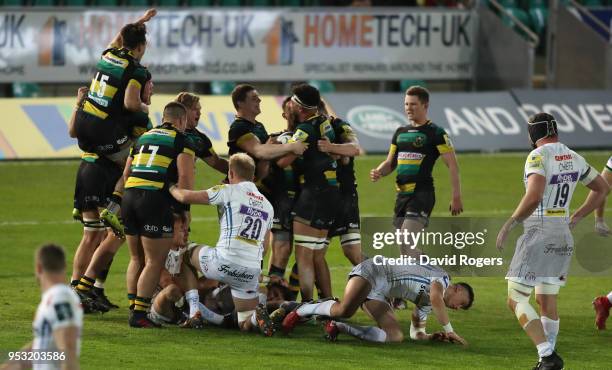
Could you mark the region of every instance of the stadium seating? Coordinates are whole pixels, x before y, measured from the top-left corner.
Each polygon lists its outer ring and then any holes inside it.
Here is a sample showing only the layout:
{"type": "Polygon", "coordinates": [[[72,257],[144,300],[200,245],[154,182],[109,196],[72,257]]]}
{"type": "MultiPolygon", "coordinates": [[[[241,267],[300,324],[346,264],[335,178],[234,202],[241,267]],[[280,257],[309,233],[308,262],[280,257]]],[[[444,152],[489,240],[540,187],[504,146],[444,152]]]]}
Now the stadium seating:
{"type": "Polygon", "coordinates": [[[130,6],[139,7],[145,7],[149,6],[149,1],[147,0],[127,0],[126,5],[130,6]]]}
{"type": "Polygon", "coordinates": [[[64,3],[65,6],[83,6],[87,5],[86,2],[86,0],[66,0],[64,3]]]}
{"type": "Polygon", "coordinates": [[[405,79],[400,81],[400,91],[406,91],[409,87],[417,85],[419,86],[426,87],[426,82],[422,80],[409,79],[405,79]]]}
{"type": "Polygon", "coordinates": [[[40,86],[35,83],[17,82],[12,83],[12,92],[14,97],[25,98],[36,97],[40,97],[40,86]]]}
{"type": "Polygon", "coordinates": [[[212,81],[210,84],[211,89],[211,93],[214,95],[226,95],[230,94],[236,85],[235,82],[229,81],[212,81]]]}
{"type": "Polygon", "coordinates": [[[274,5],[274,1],[272,0],[251,0],[251,1],[249,4],[249,5],[254,6],[264,7],[265,6],[272,6],[274,5]]]}
{"type": "Polygon", "coordinates": [[[163,7],[178,7],[182,4],[180,4],[180,0],[158,0],[157,3],[158,6],[163,7]]]}
{"type": "Polygon", "coordinates": [[[50,6],[54,6],[54,0],[33,0],[32,6],[45,6],[49,7],[50,6]]]}
{"type": "Polygon", "coordinates": [[[211,0],[189,0],[188,4],[191,6],[198,7],[211,6],[213,1],[211,0]]]}
{"type": "Polygon", "coordinates": [[[23,4],[21,0],[4,0],[2,4],[2,5],[7,6],[22,6],[22,4],[23,4]]]}
{"type": "Polygon", "coordinates": [[[219,4],[220,6],[229,7],[238,7],[242,5],[242,1],[240,0],[219,0],[219,4]]]}
{"type": "Polygon", "coordinates": [[[317,88],[322,94],[335,92],[335,86],[333,82],[325,80],[312,80],[308,81],[308,83],[313,86],[317,88]]]}

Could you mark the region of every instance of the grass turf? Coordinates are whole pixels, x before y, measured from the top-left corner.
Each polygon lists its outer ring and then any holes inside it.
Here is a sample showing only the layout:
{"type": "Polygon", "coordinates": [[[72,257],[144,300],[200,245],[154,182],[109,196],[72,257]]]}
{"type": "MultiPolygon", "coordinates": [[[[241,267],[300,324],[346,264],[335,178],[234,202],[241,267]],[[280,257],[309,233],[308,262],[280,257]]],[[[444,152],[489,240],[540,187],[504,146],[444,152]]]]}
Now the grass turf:
{"type": "MultiPolygon", "coordinates": [[[[299,327],[288,339],[281,335],[271,338],[214,328],[197,331],[169,327],[162,330],[137,330],[128,328],[124,276],[128,259],[126,248],[122,247],[116,257],[107,282],[107,293],[112,301],[121,303],[121,308],[103,315],[88,315],[85,319],[81,357],[82,367],[87,369],[130,368],[311,368],[319,366],[330,368],[503,369],[532,367],[537,359],[535,349],[505,306],[506,284],[503,277],[478,277],[464,278],[475,288],[476,300],[472,310],[449,313],[454,329],[471,343],[467,348],[444,344],[406,342],[392,345],[373,345],[342,335],[337,343],[326,343],[322,338],[322,328],[310,325],[299,327]]],[[[31,340],[31,321],[41,294],[33,276],[33,252],[40,244],[51,241],[64,245],[71,260],[80,239],[82,226],[70,219],[71,203],[78,161],[52,161],[48,162],[0,162],[0,243],[3,256],[0,261],[0,355],[31,340]]],[[[567,287],[562,289],[559,301],[561,328],[557,348],[566,361],[566,369],[610,369],[612,331],[598,332],[594,329],[591,299],[612,289],[611,277],[571,277],[567,287]]],[[[465,216],[508,217],[523,193],[522,172],[525,154],[499,154],[493,155],[459,154],[465,216]]],[[[383,156],[366,156],[356,161],[362,216],[390,216],[394,200],[393,179],[391,175],[375,185],[368,180],[368,172],[382,160],[383,156]]],[[[195,206],[193,210],[192,241],[214,245],[218,236],[215,207],[195,206]]],[[[342,295],[350,265],[334,241],[328,253],[335,295],[342,295]]],[[[440,161],[435,170],[437,203],[433,216],[446,216],[450,195],[448,173],[440,161]]],[[[211,169],[198,164],[197,187],[202,188],[216,183],[221,177],[211,169]]],[[[599,170],[608,158],[604,153],[586,152],[586,159],[599,170]]],[[[407,335],[410,310],[396,312],[407,335]]],[[[372,322],[360,311],[351,321],[365,326],[372,322]]],[[[587,191],[580,185],[573,202],[574,209],[584,198],[587,191]]],[[[431,316],[427,331],[439,330],[439,326],[431,316]]]]}

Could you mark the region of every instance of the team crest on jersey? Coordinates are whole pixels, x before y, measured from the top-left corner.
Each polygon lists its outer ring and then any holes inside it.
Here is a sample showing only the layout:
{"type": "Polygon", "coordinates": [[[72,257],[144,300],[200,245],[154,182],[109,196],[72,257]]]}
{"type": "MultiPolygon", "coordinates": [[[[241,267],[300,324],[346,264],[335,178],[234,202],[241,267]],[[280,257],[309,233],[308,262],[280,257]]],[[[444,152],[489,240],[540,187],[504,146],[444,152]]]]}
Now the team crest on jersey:
{"type": "Polygon", "coordinates": [[[306,141],[309,135],[305,132],[302,130],[298,129],[294,134],[291,140],[293,142],[302,142],[306,141]]]}
{"type": "Polygon", "coordinates": [[[425,139],[421,136],[416,136],[414,140],[413,145],[418,148],[423,147],[424,143],[425,143],[425,139]]]}
{"type": "Polygon", "coordinates": [[[226,186],[227,185],[221,184],[220,185],[216,185],[211,188],[210,190],[214,192],[219,192],[222,188],[226,186]]]}
{"type": "Polygon", "coordinates": [[[527,161],[528,168],[533,169],[539,169],[543,168],[542,157],[541,155],[530,155],[527,161]]]}

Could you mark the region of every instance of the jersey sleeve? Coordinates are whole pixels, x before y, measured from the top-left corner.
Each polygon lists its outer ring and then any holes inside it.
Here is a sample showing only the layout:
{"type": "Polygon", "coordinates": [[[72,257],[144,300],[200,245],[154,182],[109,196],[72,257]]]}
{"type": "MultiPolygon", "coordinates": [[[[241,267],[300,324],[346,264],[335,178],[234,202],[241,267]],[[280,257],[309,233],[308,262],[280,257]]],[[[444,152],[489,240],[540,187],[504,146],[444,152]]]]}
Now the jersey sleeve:
{"type": "Polygon", "coordinates": [[[588,164],[588,163],[583,157],[579,156],[579,160],[581,164],[580,169],[580,173],[579,180],[582,184],[586,186],[592,182],[599,174],[597,170],[588,164]]]}
{"type": "Polygon", "coordinates": [[[612,155],[608,160],[606,164],[606,167],[605,167],[608,171],[612,171],[612,155]]]}
{"type": "Polygon", "coordinates": [[[217,185],[210,188],[206,190],[209,200],[209,204],[214,205],[224,204],[227,200],[228,196],[229,188],[227,185],[221,184],[222,185],[217,185]]]}
{"type": "Polygon", "coordinates": [[[52,330],[72,326],[82,327],[83,312],[78,299],[72,291],[66,289],[54,293],[51,299],[50,306],[52,321],[52,330]]]}
{"type": "Polygon", "coordinates": [[[526,160],[525,167],[525,178],[533,174],[537,174],[545,176],[545,172],[544,155],[536,149],[531,152],[528,156],[526,160]]]}
{"type": "Polygon", "coordinates": [[[434,135],[433,142],[437,149],[440,154],[446,154],[444,153],[454,152],[454,148],[451,140],[447,132],[442,128],[438,127],[434,135]]]}
{"type": "Polygon", "coordinates": [[[245,142],[253,138],[258,140],[256,135],[252,131],[247,123],[239,121],[237,121],[232,124],[228,133],[228,142],[235,142],[238,147],[239,147],[245,142]]]}
{"type": "Polygon", "coordinates": [[[140,90],[143,88],[146,82],[147,78],[147,72],[146,68],[140,65],[137,65],[133,71],[131,76],[129,77],[128,86],[135,86],[140,90]]]}
{"type": "Polygon", "coordinates": [[[184,153],[193,156],[195,155],[195,146],[193,142],[187,138],[188,137],[182,134],[178,133],[177,134],[177,140],[175,140],[175,147],[177,155],[180,154],[184,153]]]}
{"type": "Polygon", "coordinates": [[[212,156],[217,154],[213,150],[211,141],[203,132],[197,131],[190,135],[189,134],[189,138],[192,142],[194,146],[195,156],[202,159],[212,156]]]}
{"type": "Polygon", "coordinates": [[[299,125],[298,125],[292,137],[289,141],[290,142],[301,142],[308,143],[313,137],[312,126],[311,126],[307,124],[301,124],[299,125]]]}
{"type": "Polygon", "coordinates": [[[389,149],[389,154],[395,157],[396,161],[397,159],[397,139],[399,135],[399,127],[394,134],[392,138],[391,143],[389,149]]]}
{"type": "Polygon", "coordinates": [[[350,124],[342,120],[337,118],[332,118],[332,126],[334,130],[336,138],[342,143],[346,143],[348,142],[355,141],[357,137],[350,124]]]}

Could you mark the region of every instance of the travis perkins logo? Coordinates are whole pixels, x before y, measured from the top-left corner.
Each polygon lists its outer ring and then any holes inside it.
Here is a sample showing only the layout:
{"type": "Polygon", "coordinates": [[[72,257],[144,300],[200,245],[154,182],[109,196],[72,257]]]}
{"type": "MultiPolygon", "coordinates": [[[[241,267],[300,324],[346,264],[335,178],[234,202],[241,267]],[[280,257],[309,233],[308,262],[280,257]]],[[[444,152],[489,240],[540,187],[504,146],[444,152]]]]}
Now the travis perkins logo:
{"type": "Polygon", "coordinates": [[[236,269],[230,270],[230,266],[225,264],[218,267],[218,271],[223,273],[231,277],[233,277],[239,280],[239,281],[246,282],[251,281],[254,277],[256,275],[246,273],[246,271],[238,272],[236,269]]]}

